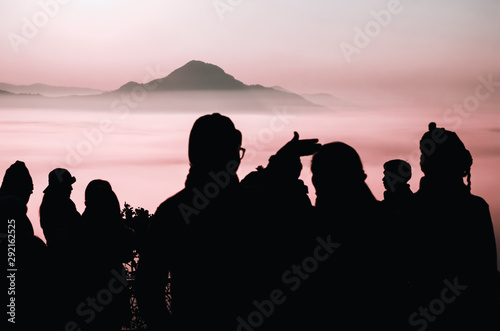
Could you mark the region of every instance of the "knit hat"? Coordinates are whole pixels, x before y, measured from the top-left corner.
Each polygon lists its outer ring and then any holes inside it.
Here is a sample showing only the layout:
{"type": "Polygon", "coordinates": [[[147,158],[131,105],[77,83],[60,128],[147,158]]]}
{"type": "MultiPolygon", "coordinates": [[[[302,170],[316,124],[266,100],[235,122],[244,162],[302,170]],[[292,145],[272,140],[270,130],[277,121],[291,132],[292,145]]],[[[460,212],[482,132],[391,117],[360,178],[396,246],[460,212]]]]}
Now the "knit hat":
{"type": "Polygon", "coordinates": [[[459,175],[463,177],[467,176],[470,180],[470,169],[473,162],[471,154],[465,147],[463,143],[455,132],[449,131],[442,128],[437,128],[436,123],[432,122],[429,125],[429,131],[425,133],[420,141],[421,158],[420,163],[421,168],[426,176],[432,175],[449,176],[459,175]]]}
{"type": "Polygon", "coordinates": [[[6,171],[0,188],[0,192],[7,194],[11,194],[16,196],[20,193],[22,195],[29,190],[32,191],[33,189],[33,183],[32,178],[24,162],[20,161],[17,161],[9,167],[6,171]]]}

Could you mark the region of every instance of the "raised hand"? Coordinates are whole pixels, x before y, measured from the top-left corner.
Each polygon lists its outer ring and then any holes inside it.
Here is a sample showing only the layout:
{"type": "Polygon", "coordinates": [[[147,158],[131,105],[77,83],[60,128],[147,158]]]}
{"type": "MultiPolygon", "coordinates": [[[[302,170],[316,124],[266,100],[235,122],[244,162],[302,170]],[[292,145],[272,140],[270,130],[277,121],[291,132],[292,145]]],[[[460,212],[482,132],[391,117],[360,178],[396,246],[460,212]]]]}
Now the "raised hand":
{"type": "Polygon", "coordinates": [[[294,137],[287,143],[277,152],[276,156],[283,157],[297,157],[311,155],[318,151],[321,146],[322,145],[318,143],[319,139],[304,139],[300,140],[298,132],[294,132],[294,137]]]}

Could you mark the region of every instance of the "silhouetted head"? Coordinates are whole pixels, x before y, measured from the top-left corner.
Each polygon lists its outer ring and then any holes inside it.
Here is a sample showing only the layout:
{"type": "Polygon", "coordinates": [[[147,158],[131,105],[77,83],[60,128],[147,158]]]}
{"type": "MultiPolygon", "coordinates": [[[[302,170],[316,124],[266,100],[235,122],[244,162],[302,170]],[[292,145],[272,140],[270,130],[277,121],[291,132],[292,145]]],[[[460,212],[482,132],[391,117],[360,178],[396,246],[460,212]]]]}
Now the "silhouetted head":
{"type": "Polygon", "coordinates": [[[240,164],[240,149],[242,140],[242,136],[240,131],[236,129],[232,121],[227,117],[214,112],[214,114],[202,116],[196,120],[191,131],[189,139],[189,160],[192,167],[209,170],[218,169],[224,169],[231,160],[240,164]]]}
{"type": "Polygon", "coordinates": [[[337,195],[347,191],[356,190],[364,184],[366,177],[360,157],[354,148],[342,142],[333,142],[322,146],[318,152],[313,156],[311,168],[312,172],[312,181],[318,196],[323,195],[337,195]]]}
{"type": "Polygon", "coordinates": [[[2,184],[0,188],[0,193],[7,195],[11,195],[16,197],[20,199],[24,202],[28,203],[30,196],[33,192],[34,188],[32,179],[30,174],[24,162],[20,161],[17,161],[9,167],[6,171],[3,180],[2,184]]]}
{"type": "Polygon", "coordinates": [[[61,168],[56,168],[49,173],[48,178],[49,183],[47,187],[43,192],[48,193],[61,194],[69,197],[71,193],[72,189],[72,184],[76,182],[76,178],[72,176],[68,170],[61,168]]]}
{"type": "Polygon", "coordinates": [[[411,166],[408,162],[399,159],[395,159],[389,161],[384,164],[384,171],[383,184],[386,190],[393,192],[395,192],[399,186],[406,186],[412,175],[412,171],[411,166]]]}
{"type": "Polygon", "coordinates": [[[471,154],[465,147],[463,143],[455,132],[448,131],[443,128],[437,128],[435,123],[429,123],[429,131],[424,134],[420,142],[421,157],[420,162],[421,169],[427,178],[462,178],[467,176],[468,186],[470,189],[470,170],[473,162],[471,154]]]}
{"type": "Polygon", "coordinates": [[[85,193],[85,204],[87,209],[96,212],[100,212],[108,214],[115,214],[120,212],[120,207],[118,199],[116,195],[113,191],[111,186],[109,182],[100,179],[96,179],[91,181],[86,188],[85,193]]]}

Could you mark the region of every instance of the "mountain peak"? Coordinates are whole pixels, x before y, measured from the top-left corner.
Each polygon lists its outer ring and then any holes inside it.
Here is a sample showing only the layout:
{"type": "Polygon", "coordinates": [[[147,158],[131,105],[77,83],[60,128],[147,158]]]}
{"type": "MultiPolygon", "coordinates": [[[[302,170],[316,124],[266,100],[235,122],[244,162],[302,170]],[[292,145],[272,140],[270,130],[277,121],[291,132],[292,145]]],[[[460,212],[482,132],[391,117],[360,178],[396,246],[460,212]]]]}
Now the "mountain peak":
{"type": "Polygon", "coordinates": [[[174,71],[166,77],[155,81],[159,84],[158,90],[239,90],[247,88],[245,84],[237,80],[232,76],[228,74],[222,69],[215,65],[196,60],[192,60],[174,71]]]}
{"type": "Polygon", "coordinates": [[[180,70],[194,70],[211,71],[215,71],[221,73],[225,73],[223,69],[215,65],[205,62],[197,60],[191,60],[183,66],[174,71],[174,72],[180,70]]]}
{"type": "MultiPolygon", "coordinates": [[[[228,74],[221,68],[216,65],[197,60],[192,60],[172,72],[167,76],[142,84],[130,81],[114,92],[124,93],[128,93],[137,87],[143,87],[148,91],[157,96],[164,92],[237,92],[238,99],[233,100],[247,100],[244,102],[237,101],[237,105],[231,106],[235,108],[242,105],[239,103],[248,104],[254,104],[254,107],[260,107],[264,104],[273,104],[301,106],[317,106],[294,93],[283,89],[273,88],[268,88],[261,85],[247,85],[228,74]]],[[[210,99],[206,93],[202,102],[204,105],[210,99]]],[[[215,97],[216,102],[220,102],[218,95],[215,93],[210,95],[215,97]]],[[[188,103],[194,100],[183,100],[183,103],[188,103]]],[[[227,104],[227,99],[221,103],[227,104]]]]}

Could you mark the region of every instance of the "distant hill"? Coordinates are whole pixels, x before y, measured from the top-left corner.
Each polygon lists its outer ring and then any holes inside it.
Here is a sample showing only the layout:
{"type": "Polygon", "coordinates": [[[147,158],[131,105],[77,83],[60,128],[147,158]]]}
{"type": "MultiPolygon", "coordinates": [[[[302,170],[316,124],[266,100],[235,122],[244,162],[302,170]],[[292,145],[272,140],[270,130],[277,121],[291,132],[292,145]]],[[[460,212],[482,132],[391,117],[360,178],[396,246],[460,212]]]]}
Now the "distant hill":
{"type": "Polygon", "coordinates": [[[336,107],[357,107],[357,105],[348,101],[343,100],[332,95],[327,93],[318,93],[314,94],[301,94],[304,98],[318,105],[335,108],[336,107]]]}
{"type": "Polygon", "coordinates": [[[272,86],[271,88],[278,91],[289,93],[294,93],[292,92],[291,91],[284,88],[280,86],[272,86]]]}
{"type": "MultiPolygon", "coordinates": [[[[175,70],[167,76],[163,78],[157,79],[145,84],[146,86],[153,87],[155,91],[201,91],[217,90],[221,91],[236,90],[243,90],[250,87],[237,80],[232,76],[226,73],[219,67],[212,64],[194,60],[175,70]]],[[[130,82],[117,89],[121,92],[126,91],[131,91],[135,86],[144,85],[134,82],[130,82]]]]}
{"type": "MultiPolygon", "coordinates": [[[[228,74],[221,68],[212,64],[194,60],[187,63],[183,66],[175,70],[167,76],[163,78],[156,79],[144,84],[133,82],[129,82],[111,93],[131,93],[137,87],[142,87],[147,91],[157,95],[160,92],[201,92],[205,94],[205,102],[212,98],[206,96],[206,92],[212,93],[216,92],[237,94],[241,100],[240,104],[245,103],[255,104],[260,101],[260,104],[266,104],[270,102],[284,106],[288,105],[307,106],[318,106],[313,103],[308,101],[299,95],[285,90],[281,91],[274,88],[270,88],[259,85],[247,85],[228,74]]],[[[187,101],[195,102],[192,100],[185,100],[187,101]]]]}
{"type": "Polygon", "coordinates": [[[13,95],[15,94],[4,90],[0,90],[0,94],[3,95],[13,95]]]}
{"type": "Polygon", "coordinates": [[[219,67],[215,65],[198,61],[191,61],[181,67],[175,70],[165,78],[153,81],[150,83],[159,83],[158,90],[234,90],[243,90],[248,88],[248,86],[226,73],[219,67]]]}
{"type": "MultiPolygon", "coordinates": [[[[202,111],[246,112],[267,111],[285,107],[290,110],[328,109],[314,103],[295,93],[282,89],[266,87],[259,85],[247,85],[228,74],[218,66],[200,61],[191,61],[163,78],[156,79],[143,84],[132,81],[125,84],[116,90],[96,95],[76,95],[47,98],[47,91],[44,95],[41,90],[29,89],[33,94],[38,90],[39,96],[28,95],[24,98],[17,97],[2,101],[2,106],[64,109],[68,108],[109,110],[126,109],[137,111],[146,110],[173,111],[187,111],[191,110],[202,111]]],[[[65,88],[67,93],[76,88],[65,88]]],[[[61,93],[61,88],[51,86],[61,93]]],[[[34,84],[39,86],[43,84],[34,84]]]]}
{"type": "Polygon", "coordinates": [[[0,89],[6,91],[17,94],[38,94],[51,97],[72,96],[97,95],[103,93],[103,91],[96,89],[77,87],[71,87],[53,86],[44,84],[18,85],[11,84],[5,83],[0,83],[0,89]]]}

